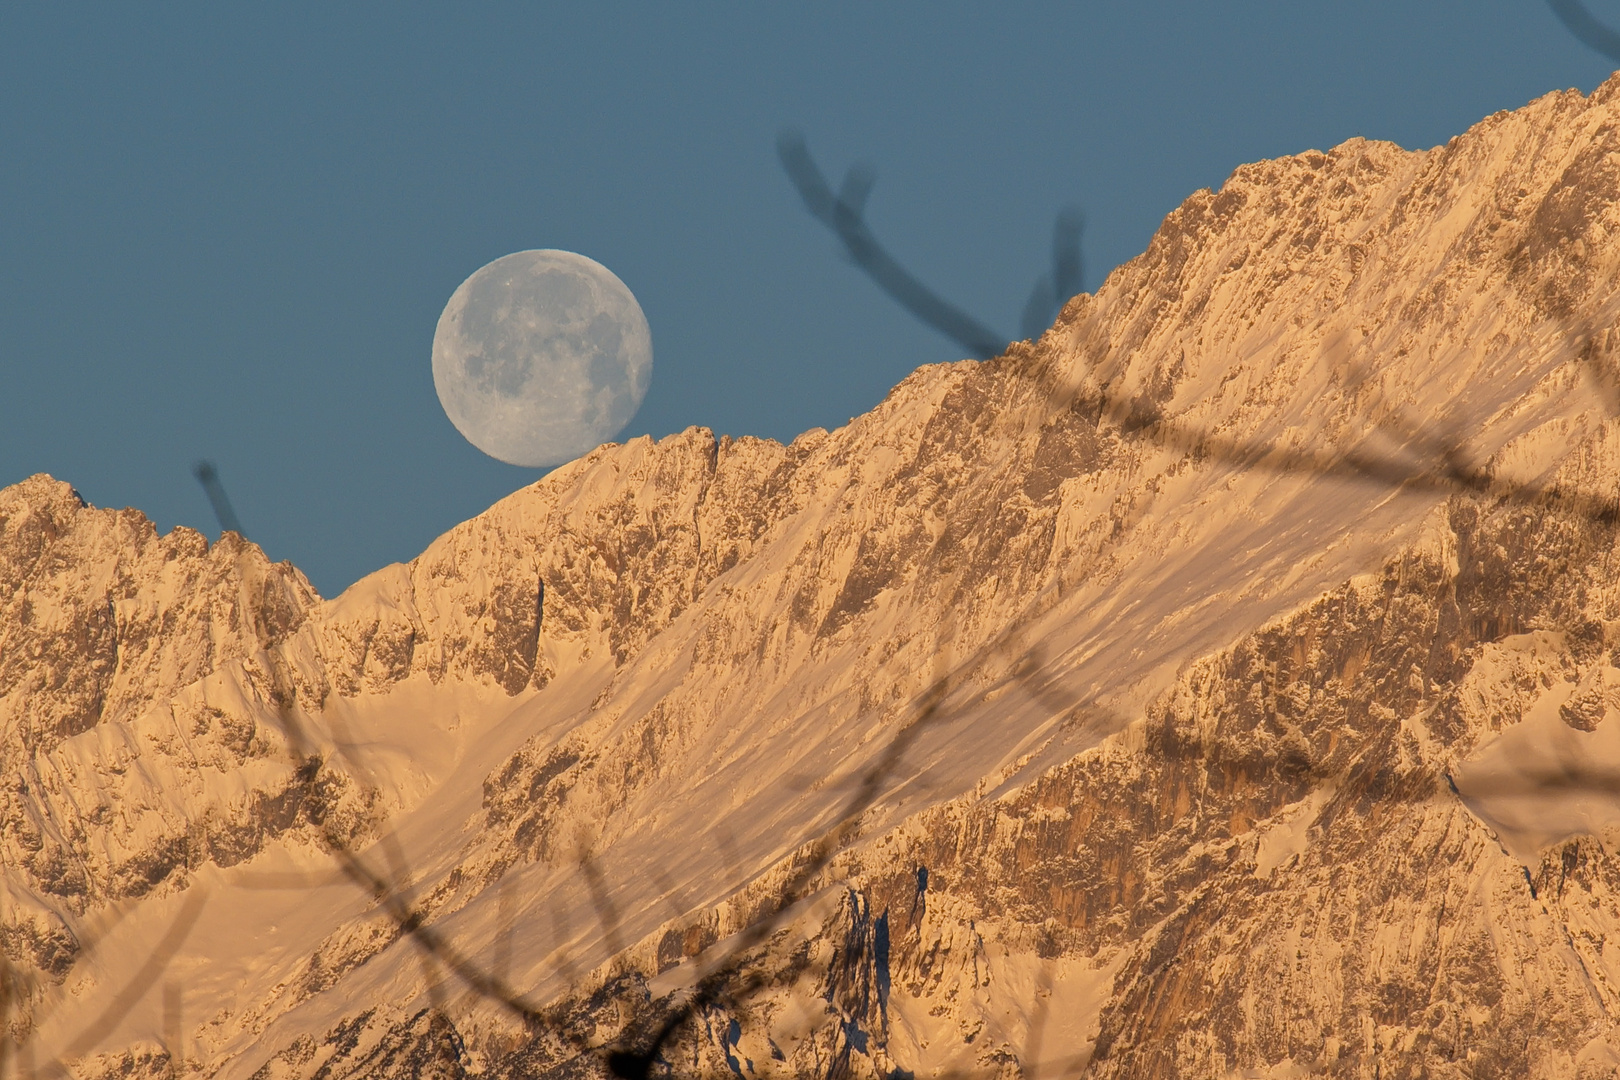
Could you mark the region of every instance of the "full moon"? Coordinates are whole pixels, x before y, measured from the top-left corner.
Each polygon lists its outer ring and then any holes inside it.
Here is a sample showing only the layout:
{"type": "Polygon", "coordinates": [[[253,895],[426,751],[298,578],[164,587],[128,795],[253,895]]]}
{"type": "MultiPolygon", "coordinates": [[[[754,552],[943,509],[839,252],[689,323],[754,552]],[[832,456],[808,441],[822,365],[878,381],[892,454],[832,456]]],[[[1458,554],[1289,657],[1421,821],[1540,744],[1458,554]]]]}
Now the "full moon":
{"type": "Polygon", "coordinates": [[[537,467],[569,462],[620,432],[637,411],[649,386],[652,364],[650,330],[635,296],[615,274],[588,257],[561,250],[527,250],[503,256],[477,270],[454,291],[438,322],[431,353],[434,385],[445,412],[460,433],[486,454],[514,465],[537,467]]]}

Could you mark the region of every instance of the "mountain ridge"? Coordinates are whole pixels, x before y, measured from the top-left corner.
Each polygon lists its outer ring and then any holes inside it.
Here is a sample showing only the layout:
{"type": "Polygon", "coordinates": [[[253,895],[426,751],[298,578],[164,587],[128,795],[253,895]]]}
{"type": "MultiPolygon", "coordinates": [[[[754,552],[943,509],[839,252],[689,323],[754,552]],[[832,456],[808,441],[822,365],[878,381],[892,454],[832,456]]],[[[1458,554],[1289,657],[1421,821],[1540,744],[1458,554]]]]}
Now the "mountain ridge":
{"type": "Polygon", "coordinates": [[[40,1054],[75,1049],[85,1075],[305,1075],[575,1075],[635,1016],[652,1016],[705,952],[758,918],[880,765],[859,833],[809,884],[803,908],[746,959],[767,986],[752,999],[712,1003],[674,1045],[697,1072],[838,1072],[1026,1069],[1056,1056],[1104,1075],[1225,1075],[1233,1068],[1465,1071],[1488,1059],[1553,1076],[1613,1057],[1601,944],[1617,916],[1606,849],[1565,829],[1569,808],[1529,812],[1470,786],[1470,761],[1516,714],[1607,739],[1612,523],[1534,493],[1541,484],[1603,494],[1614,467],[1612,425],[1592,364],[1608,355],[1620,133],[1614,79],[1590,96],[1555,93],[1427,152],[1362,141],[1243,168],[1170,214],[1144,254],[1065,306],[1050,332],[993,360],[922,367],[850,425],[783,443],[688,432],[594,450],[329,601],[251,546],[76,505],[67,486],[38,477],[0,492],[0,697],[9,775],[27,776],[0,812],[6,954],[34,969],[40,1054]],[[267,891],[253,874],[331,874],[334,841],[378,859],[397,844],[407,891],[442,933],[563,1012],[556,1032],[535,1032],[424,969],[396,925],[337,885],[267,891]],[[172,965],[186,977],[182,1052],[154,1000],[131,1008],[89,1046],[77,1033],[119,993],[157,927],[205,889],[211,899],[172,965]],[[1474,876],[1475,892],[1407,906],[1360,901],[1319,922],[1307,898],[1337,874],[1377,898],[1380,873],[1411,886],[1445,859],[1400,855],[1389,836],[1426,837],[1474,876]],[[1454,939],[1483,958],[1489,941],[1587,941],[1515,983],[1480,960],[1442,978],[1412,920],[1446,922],[1454,939]],[[1556,839],[1554,863],[1517,863],[1498,842],[1538,828],[1556,839]],[[1406,960],[1355,964],[1377,932],[1405,919],[1406,960]],[[1594,915],[1540,901],[1564,864],[1594,915]],[[1294,970],[1264,935],[1306,934],[1316,968],[1294,970]],[[926,699],[930,718],[896,764],[883,754],[926,699]],[[1408,482],[1335,466],[1351,451],[1408,482]],[[1510,687],[1529,677],[1560,702],[1510,687]]]}

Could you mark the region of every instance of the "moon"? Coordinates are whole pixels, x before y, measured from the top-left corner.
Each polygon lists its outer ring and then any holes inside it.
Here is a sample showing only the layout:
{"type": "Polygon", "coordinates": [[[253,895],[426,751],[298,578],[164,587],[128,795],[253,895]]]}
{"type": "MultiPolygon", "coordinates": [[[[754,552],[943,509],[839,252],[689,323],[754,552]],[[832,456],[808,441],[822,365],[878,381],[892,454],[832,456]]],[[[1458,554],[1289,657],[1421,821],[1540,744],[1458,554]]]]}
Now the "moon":
{"type": "Polygon", "coordinates": [[[492,261],[472,274],[453,292],[437,324],[432,351],[433,383],[447,416],[462,435],[485,454],[514,465],[540,468],[573,460],[622,431],[639,408],[650,383],[652,360],[650,331],[643,312],[629,288],[607,268],[584,255],[545,248],[516,252],[492,261]]]}

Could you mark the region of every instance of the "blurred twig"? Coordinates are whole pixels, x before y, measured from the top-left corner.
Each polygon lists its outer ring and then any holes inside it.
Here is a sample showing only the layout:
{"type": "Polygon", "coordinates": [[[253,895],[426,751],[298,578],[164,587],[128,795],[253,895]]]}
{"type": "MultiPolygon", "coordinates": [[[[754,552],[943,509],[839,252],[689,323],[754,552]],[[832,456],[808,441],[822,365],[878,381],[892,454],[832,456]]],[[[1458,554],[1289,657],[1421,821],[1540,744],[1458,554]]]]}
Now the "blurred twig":
{"type": "Polygon", "coordinates": [[[1054,225],[1051,271],[1038,278],[1026,304],[1021,322],[1021,331],[1025,340],[1036,341],[1051,325],[1062,305],[1082,290],[1084,276],[1081,240],[1084,227],[1084,219],[1078,208],[1068,207],[1059,213],[1054,225]]]}
{"type": "Polygon", "coordinates": [[[64,1056],[71,1059],[81,1056],[95,1047],[129,1012],[159,980],[189,935],[207,902],[208,894],[202,888],[195,888],[187,895],[169,928],[128,983],[98,1017],[67,1045],[64,1056]]]}
{"type": "MultiPolygon", "coordinates": [[[[816,164],[801,133],[790,128],[779,135],[777,145],[779,159],[810,213],[838,237],[851,259],[892,298],[922,322],[956,342],[974,358],[986,360],[1003,352],[1008,340],[941,298],[901,265],[878,241],[864,219],[865,204],[876,177],[866,164],[852,165],[836,195],[816,164]]],[[[1083,221],[1077,210],[1065,209],[1056,220],[1053,243],[1053,270],[1039,278],[1024,311],[1023,324],[1026,336],[1036,336],[1049,325],[1052,314],[1080,287],[1082,264],[1079,247],[1083,221]]]]}
{"type": "Polygon", "coordinates": [[[1548,0],[1548,5],[1556,16],[1575,37],[1590,48],[1613,60],[1620,61],[1620,34],[1600,21],[1578,0],[1548,0]]]}
{"type": "Polygon", "coordinates": [[[246,538],[245,534],[226,493],[214,464],[208,460],[201,460],[194,464],[193,471],[194,475],[203,488],[222,531],[234,532],[246,538]]]}

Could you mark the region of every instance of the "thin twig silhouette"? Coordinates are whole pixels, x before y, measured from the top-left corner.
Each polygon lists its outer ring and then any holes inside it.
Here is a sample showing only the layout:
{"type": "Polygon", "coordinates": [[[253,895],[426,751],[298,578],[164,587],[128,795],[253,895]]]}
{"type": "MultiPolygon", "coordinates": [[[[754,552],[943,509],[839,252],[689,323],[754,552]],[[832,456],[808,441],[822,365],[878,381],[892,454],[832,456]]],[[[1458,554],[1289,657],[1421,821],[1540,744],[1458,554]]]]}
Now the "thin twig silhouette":
{"type": "Polygon", "coordinates": [[[867,166],[852,166],[836,196],[809,153],[802,134],[789,128],[779,135],[777,145],[779,159],[810,213],[835,233],[854,262],[892,298],[921,321],[960,344],[973,357],[986,360],[1002,352],[1007,340],[928,289],[884,249],[866,224],[862,214],[875,177],[867,166]]]}
{"type": "Polygon", "coordinates": [[[551,910],[554,948],[551,960],[553,968],[571,988],[577,982],[577,970],[573,964],[571,947],[572,929],[567,909],[560,904],[552,903],[551,910]]]}
{"type": "Polygon", "coordinates": [[[222,531],[235,533],[246,538],[245,534],[229,499],[213,462],[205,459],[197,461],[193,468],[193,474],[203,488],[222,531]]]}
{"type": "MultiPolygon", "coordinates": [[[[1395,411],[1400,433],[1423,456],[1408,462],[1359,449],[1327,450],[1296,449],[1207,433],[1165,417],[1157,404],[1144,397],[1122,397],[1103,387],[1081,387],[1071,392],[1054,391],[1048,407],[1094,409],[1109,417],[1124,432],[1188,454],[1269,472],[1354,477],[1397,488],[1488,493],[1518,502],[1554,498],[1565,509],[1603,521],[1612,521],[1620,510],[1616,495],[1566,491],[1556,487],[1502,480],[1470,462],[1455,432],[1436,437],[1395,411]]],[[[990,359],[1004,353],[1007,341],[934,294],[881,247],[864,220],[864,208],[874,180],[869,166],[853,166],[836,196],[810,154],[801,132],[789,128],[778,137],[778,156],[810,213],[837,234],[853,260],[890,296],[921,321],[957,341],[977,359],[990,359]]],[[[1055,228],[1051,287],[1058,304],[1067,299],[1066,290],[1081,286],[1080,238],[1083,220],[1076,209],[1065,209],[1055,228]]],[[[1597,359],[1595,323],[1590,321],[1572,331],[1579,355],[1593,359],[1587,368],[1612,403],[1611,415],[1620,415],[1620,383],[1597,359]]],[[[1040,336],[1033,324],[1048,277],[1040,279],[1025,313],[1026,338],[1040,336]]]]}
{"type": "Polygon", "coordinates": [[[183,990],[179,983],[171,979],[165,982],[163,990],[163,1040],[171,1065],[171,1075],[178,1077],[183,1070],[185,1061],[184,1050],[183,990]]]}
{"type": "Polygon", "coordinates": [[[236,871],[231,880],[232,886],[250,890],[275,891],[302,891],[348,885],[351,879],[340,869],[322,871],[236,871]]]}
{"type": "Polygon", "coordinates": [[[598,921],[603,928],[611,956],[617,957],[625,950],[625,944],[622,938],[621,923],[617,908],[608,892],[602,873],[588,849],[581,849],[578,864],[598,915],[598,921]]]}
{"type": "Polygon", "coordinates": [[[1021,332],[1025,340],[1036,340],[1051,326],[1055,316],[1070,298],[1082,291],[1084,274],[1081,241],[1085,220],[1077,207],[1067,207],[1059,213],[1054,225],[1051,271],[1038,278],[1026,304],[1021,322],[1021,332]]]}
{"type": "Polygon", "coordinates": [[[513,908],[515,902],[512,892],[511,883],[504,875],[497,886],[498,922],[491,973],[500,981],[509,983],[510,979],[513,936],[515,930],[513,908]]]}
{"type": "Polygon", "coordinates": [[[1210,433],[1165,416],[1157,404],[1146,397],[1118,397],[1103,389],[1083,388],[1062,398],[1064,407],[1097,410],[1112,421],[1122,435],[1138,438],[1195,458],[1208,459],[1254,471],[1336,477],[1367,481],[1386,488],[1489,496],[1512,502],[1541,502],[1561,510],[1604,523],[1613,522],[1620,513],[1620,493],[1599,493],[1554,483],[1543,484],[1500,477],[1487,468],[1470,464],[1464,448],[1451,436],[1422,436],[1427,446],[1437,451],[1428,459],[1399,460],[1389,455],[1359,448],[1339,449],[1298,448],[1210,433]]]}
{"type": "MultiPolygon", "coordinates": [[[[958,343],[972,357],[983,360],[999,355],[1010,341],[935,294],[882,247],[864,219],[865,204],[875,181],[874,171],[862,162],[850,167],[836,195],[815,162],[800,131],[786,128],[778,137],[777,150],[784,169],[810,213],[838,237],[852,260],[887,294],[922,322],[958,343]]],[[[1063,303],[1082,289],[1083,279],[1081,240],[1085,220],[1077,207],[1065,207],[1054,221],[1051,268],[1037,279],[1022,314],[1021,327],[1025,339],[1033,340],[1046,330],[1063,303]]]]}
{"type": "Polygon", "coordinates": [[[1620,33],[1601,22],[1578,0],[1548,0],[1548,5],[1555,15],[1572,34],[1585,45],[1613,60],[1620,61],[1620,33]]]}
{"type": "Polygon", "coordinates": [[[15,1040],[12,1028],[12,1010],[14,997],[22,997],[16,984],[18,977],[5,953],[0,950],[0,1079],[7,1076],[15,1040]]]}
{"type": "Polygon", "coordinates": [[[1035,986],[1034,1001],[1035,1013],[1030,1022],[1026,1037],[1023,1072],[1027,1080],[1034,1080],[1040,1069],[1040,1054],[1050,1007],[1050,998],[1054,987],[1051,961],[1042,961],[1035,986]]]}
{"type": "MultiPolygon", "coordinates": [[[[403,854],[390,830],[384,829],[378,845],[392,868],[393,878],[372,868],[329,823],[310,822],[323,828],[323,837],[345,876],[374,898],[379,907],[422,952],[425,965],[441,964],[481,996],[497,1002],[528,1023],[544,1025],[548,1018],[508,984],[505,979],[484,969],[454,947],[429,923],[426,911],[406,900],[407,874],[403,854]]],[[[278,723],[305,789],[306,805],[315,806],[315,787],[322,762],[299,717],[296,692],[279,642],[274,641],[260,611],[251,608],[246,615],[266,657],[271,684],[269,697],[276,709],[278,723]]],[[[258,567],[245,548],[238,558],[238,573],[250,596],[261,596],[258,567]]],[[[436,968],[424,966],[430,1000],[436,1009],[442,1007],[436,968]]]]}
{"type": "Polygon", "coordinates": [[[1507,796],[1560,791],[1576,793],[1587,792],[1611,794],[1620,793],[1620,767],[1609,765],[1595,765],[1567,751],[1560,751],[1557,761],[1551,764],[1520,768],[1505,776],[1472,778],[1460,777],[1453,779],[1454,785],[1460,780],[1461,794],[1467,797],[1507,796]]]}
{"type": "Polygon", "coordinates": [[[70,1059],[82,1056],[102,1041],[162,977],[170,962],[184,944],[208,899],[208,893],[199,887],[187,895],[167,930],[142,965],[98,1017],[67,1044],[64,1056],[70,1059]]]}
{"type": "MultiPolygon", "coordinates": [[[[82,1056],[105,1038],[160,980],[189,935],[209,897],[206,890],[198,889],[186,898],[168,928],[141,965],[100,1014],[69,1041],[63,1054],[69,1059],[82,1056]]],[[[34,1041],[45,1017],[27,1015],[23,1009],[31,990],[31,978],[27,979],[0,953],[0,1080],[6,1075],[4,1066],[9,1056],[17,1063],[16,1075],[31,1080],[34,1076],[66,1077],[70,1074],[61,1059],[51,1059],[37,1074],[33,1064],[34,1041]],[[20,1037],[14,1036],[13,1023],[26,1029],[20,1037]],[[18,1014],[14,1022],[11,1015],[13,1007],[18,1014]]],[[[96,938],[88,935],[81,943],[80,958],[94,949],[96,938]]],[[[127,910],[120,910],[113,921],[120,921],[127,910]]]]}
{"type": "Polygon", "coordinates": [[[887,779],[895,772],[912,745],[925,729],[938,719],[940,707],[954,685],[946,652],[936,652],[940,672],[909,709],[910,717],[904,720],[875,763],[861,772],[860,784],[843,806],[834,825],[809,844],[798,867],[784,882],[768,912],[737,934],[731,947],[704,968],[691,993],[668,1014],[645,1045],[619,1046],[608,1053],[607,1064],[612,1074],[625,1080],[645,1080],[673,1036],[696,1014],[726,998],[747,993],[757,986],[761,977],[751,972],[741,987],[728,985],[736,976],[739,963],[774,934],[789,911],[803,898],[806,890],[852,838],[866,812],[873,806],[887,779]]]}
{"type": "Polygon", "coordinates": [[[682,892],[669,877],[666,873],[659,869],[654,869],[651,873],[652,878],[659,887],[661,898],[669,909],[672,919],[677,921],[683,919],[687,910],[682,892]]]}

